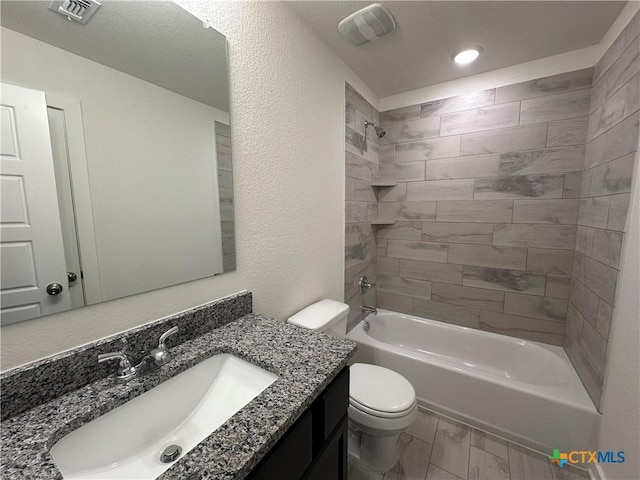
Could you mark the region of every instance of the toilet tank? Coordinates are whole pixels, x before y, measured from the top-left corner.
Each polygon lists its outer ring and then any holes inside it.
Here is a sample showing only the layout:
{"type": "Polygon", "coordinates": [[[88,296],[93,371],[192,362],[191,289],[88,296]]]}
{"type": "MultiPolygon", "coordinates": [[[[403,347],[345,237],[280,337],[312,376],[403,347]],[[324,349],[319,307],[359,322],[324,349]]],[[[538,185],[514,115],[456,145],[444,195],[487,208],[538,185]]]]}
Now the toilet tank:
{"type": "Polygon", "coordinates": [[[288,323],[294,324],[304,328],[323,332],[335,336],[344,336],[346,333],[349,305],[334,300],[324,299],[313,304],[305,308],[288,319],[288,323]]]}

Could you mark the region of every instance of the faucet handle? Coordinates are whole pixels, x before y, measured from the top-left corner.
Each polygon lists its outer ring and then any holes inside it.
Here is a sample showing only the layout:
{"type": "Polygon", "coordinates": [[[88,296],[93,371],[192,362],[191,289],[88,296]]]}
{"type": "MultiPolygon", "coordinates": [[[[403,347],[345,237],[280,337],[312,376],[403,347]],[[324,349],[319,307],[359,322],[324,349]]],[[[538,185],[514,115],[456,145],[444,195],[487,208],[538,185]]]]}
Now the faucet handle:
{"type": "Polygon", "coordinates": [[[367,278],[366,276],[362,276],[359,280],[358,284],[360,288],[361,292],[362,296],[363,295],[372,287],[376,285],[376,283],[370,283],[367,278]]]}
{"type": "Polygon", "coordinates": [[[99,363],[112,360],[119,360],[119,368],[115,376],[116,380],[122,382],[126,381],[134,377],[138,374],[138,370],[132,365],[127,355],[121,352],[109,352],[111,353],[99,354],[97,359],[99,363]]]}
{"type": "Polygon", "coordinates": [[[158,348],[165,349],[167,348],[165,344],[166,339],[170,336],[178,332],[179,330],[178,326],[175,326],[170,329],[162,334],[159,340],[159,343],[158,348]]]}

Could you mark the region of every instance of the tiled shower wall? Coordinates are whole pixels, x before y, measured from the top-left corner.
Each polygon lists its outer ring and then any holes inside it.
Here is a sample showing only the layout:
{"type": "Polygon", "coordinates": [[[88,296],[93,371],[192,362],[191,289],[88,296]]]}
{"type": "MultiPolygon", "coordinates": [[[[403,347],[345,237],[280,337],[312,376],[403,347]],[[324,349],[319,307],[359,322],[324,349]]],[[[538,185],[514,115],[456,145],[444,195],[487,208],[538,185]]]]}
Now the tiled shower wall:
{"type": "Polygon", "coordinates": [[[215,122],[217,163],[219,188],[219,200],[222,236],[223,272],[228,272],[236,269],[235,237],[233,194],[232,163],[232,159],[230,135],[230,130],[229,126],[219,122],[215,122]]]}
{"type": "MultiPolygon", "coordinates": [[[[345,237],[345,301],[350,307],[348,324],[350,329],[364,316],[360,310],[363,300],[358,287],[358,279],[365,274],[371,283],[376,283],[376,247],[374,233],[371,221],[377,219],[377,199],[371,184],[378,174],[378,140],[371,128],[367,129],[366,149],[364,138],[365,131],[363,123],[367,120],[379,124],[378,112],[347,83],[345,92],[346,102],[346,125],[345,136],[346,154],[345,210],[346,214],[345,237]]],[[[376,292],[374,287],[364,298],[366,305],[376,306],[376,292]]]]}
{"type": "Polygon", "coordinates": [[[380,113],[381,121],[387,133],[380,143],[379,179],[398,181],[395,187],[378,189],[378,216],[396,224],[377,228],[377,254],[378,306],[384,308],[483,330],[559,345],[563,343],[577,222],[589,109],[592,68],[380,113]]]}
{"type": "Polygon", "coordinates": [[[569,300],[570,301],[564,347],[596,405],[600,405],[608,346],[627,210],[630,196],[632,175],[638,147],[640,96],[640,16],[638,13],[595,67],[591,99],[584,170],[581,190],[576,243],[569,300]]]}

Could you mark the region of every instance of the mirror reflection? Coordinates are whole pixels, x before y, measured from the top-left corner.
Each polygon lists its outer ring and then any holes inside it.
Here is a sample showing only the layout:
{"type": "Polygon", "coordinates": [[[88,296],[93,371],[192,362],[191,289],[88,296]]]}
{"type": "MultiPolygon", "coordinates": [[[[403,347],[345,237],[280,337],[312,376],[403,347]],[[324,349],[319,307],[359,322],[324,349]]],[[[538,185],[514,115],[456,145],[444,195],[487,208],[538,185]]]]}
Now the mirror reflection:
{"type": "Polygon", "coordinates": [[[2,139],[1,143],[2,197],[2,325],[215,275],[235,269],[235,250],[231,147],[229,131],[228,81],[225,37],[170,1],[106,1],[80,9],[75,2],[5,1],[1,4],[2,139]]]}

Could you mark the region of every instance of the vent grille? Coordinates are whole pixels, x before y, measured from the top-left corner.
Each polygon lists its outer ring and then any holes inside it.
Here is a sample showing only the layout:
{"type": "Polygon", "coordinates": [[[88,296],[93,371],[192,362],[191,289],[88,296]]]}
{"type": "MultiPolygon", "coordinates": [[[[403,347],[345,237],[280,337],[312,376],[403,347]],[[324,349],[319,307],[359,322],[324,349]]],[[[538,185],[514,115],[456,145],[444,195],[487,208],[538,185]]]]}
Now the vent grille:
{"type": "Polygon", "coordinates": [[[82,24],[86,24],[88,21],[96,12],[101,5],[98,1],[92,0],[64,0],[60,1],[52,1],[48,8],[51,10],[67,17],[71,21],[76,21],[82,24]]]}
{"type": "Polygon", "coordinates": [[[338,30],[344,39],[357,46],[376,40],[385,35],[393,31],[396,27],[395,21],[389,11],[381,4],[375,3],[364,8],[350,15],[338,24],[338,30]]]}

